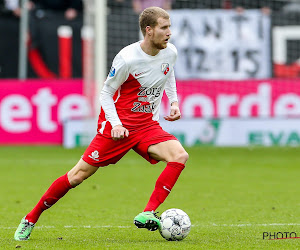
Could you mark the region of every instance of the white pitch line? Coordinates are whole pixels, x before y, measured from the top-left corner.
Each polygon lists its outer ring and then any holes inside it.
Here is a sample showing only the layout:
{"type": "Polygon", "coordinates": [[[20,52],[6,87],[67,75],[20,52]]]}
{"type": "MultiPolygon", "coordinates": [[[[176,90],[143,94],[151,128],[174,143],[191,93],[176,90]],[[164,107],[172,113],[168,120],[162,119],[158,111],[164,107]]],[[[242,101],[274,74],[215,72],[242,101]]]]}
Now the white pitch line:
{"type": "MultiPolygon", "coordinates": [[[[192,227],[252,227],[259,226],[257,227],[278,226],[300,226],[300,223],[272,223],[266,224],[268,223],[258,224],[253,224],[249,223],[243,224],[220,224],[212,223],[210,224],[192,224],[192,227]]],[[[98,225],[94,226],[88,225],[79,226],[69,225],[65,225],[64,228],[113,228],[132,228],[135,226],[122,226],[104,225],[98,225]]],[[[42,228],[48,229],[57,228],[59,227],[42,225],[40,226],[36,226],[35,229],[44,229],[42,228]]],[[[18,227],[6,227],[0,226],[0,231],[1,229],[6,230],[15,229],[18,227]]]]}

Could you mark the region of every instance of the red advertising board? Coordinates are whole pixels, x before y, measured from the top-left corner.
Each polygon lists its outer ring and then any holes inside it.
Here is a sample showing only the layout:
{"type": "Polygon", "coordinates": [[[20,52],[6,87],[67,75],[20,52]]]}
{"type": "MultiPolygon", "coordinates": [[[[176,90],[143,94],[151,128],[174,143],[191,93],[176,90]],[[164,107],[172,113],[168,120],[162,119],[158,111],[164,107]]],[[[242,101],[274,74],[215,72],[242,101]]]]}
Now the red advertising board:
{"type": "MultiPolygon", "coordinates": [[[[62,144],[62,124],[65,119],[84,117],[91,115],[91,106],[83,94],[83,80],[29,80],[25,81],[11,80],[0,80],[0,144],[62,144]]],[[[178,95],[183,118],[201,117],[206,118],[226,118],[230,117],[243,118],[300,117],[300,79],[294,79],[288,80],[272,79],[236,81],[203,81],[199,80],[177,81],[178,95]]],[[[162,116],[169,111],[168,99],[164,96],[161,109],[162,116]]]]}
{"type": "Polygon", "coordinates": [[[82,94],[83,85],[82,80],[29,80],[25,81],[11,80],[0,80],[0,144],[62,144],[62,123],[65,119],[72,118],[82,117],[90,115],[91,109],[86,99],[82,94]]]}
{"type": "MultiPolygon", "coordinates": [[[[259,118],[282,117],[300,117],[300,79],[264,79],[262,80],[224,81],[203,81],[199,80],[177,81],[177,87],[179,96],[181,112],[184,118],[198,117],[211,118],[221,118],[232,117],[251,118],[255,117],[259,118]]],[[[168,108],[168,102],[166,97],[164,97],[162,114],[166,114],[168,108]]]]}

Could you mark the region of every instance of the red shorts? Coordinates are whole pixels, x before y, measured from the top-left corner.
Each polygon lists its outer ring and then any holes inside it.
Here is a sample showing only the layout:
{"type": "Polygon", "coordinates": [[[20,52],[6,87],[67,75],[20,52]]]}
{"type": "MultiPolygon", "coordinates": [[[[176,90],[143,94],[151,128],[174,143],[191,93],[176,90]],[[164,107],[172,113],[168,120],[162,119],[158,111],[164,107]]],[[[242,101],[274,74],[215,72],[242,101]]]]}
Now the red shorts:
{"type": "Polygon", "coordinates": [[[112,137],[109,138],[98,133],[94,138],[86,150],[82,157],[83,160],[92,166],[101,167],[117,163],[131,148],[152,164],[158,163],[158,161],[150,157],[148,153],[148,147],[155,144],[166,141],[171,140],[177,140],[177,138],[163,130],[159,125],[155,125],[136,132],[132,130],[129,134],[129,136],[117,141],[112,140],[112,137]]]}

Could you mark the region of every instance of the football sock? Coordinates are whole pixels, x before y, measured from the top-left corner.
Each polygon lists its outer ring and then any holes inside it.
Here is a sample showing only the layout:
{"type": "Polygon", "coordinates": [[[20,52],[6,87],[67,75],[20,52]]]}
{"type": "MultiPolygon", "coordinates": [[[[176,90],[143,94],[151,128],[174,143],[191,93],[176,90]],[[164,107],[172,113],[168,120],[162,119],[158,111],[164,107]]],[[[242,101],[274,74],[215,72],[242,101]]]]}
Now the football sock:
{"type": "Polygon", "coordinates": [[[61,198],[72,188],[73,188],[69,182],[67,175],[68,174],[65,174],[54,181],[47,191],[45,193],[37,204],[30,213],[27,214],[26,218],[29,222],[36,223],[40,216],[43,211],[49,208],[53,205],[61,198]]]}
{"type": "Polygon", "coordinates": [[[164,202],[164,201],[171,191],[183,169],[184,169],[185,165],[181,163],[175,162],[169,162],[166,167],[160,175],[157,180],[155,186],[155,188],[143,212],[148,211],[155,211],[160,204],[164,202]]]}

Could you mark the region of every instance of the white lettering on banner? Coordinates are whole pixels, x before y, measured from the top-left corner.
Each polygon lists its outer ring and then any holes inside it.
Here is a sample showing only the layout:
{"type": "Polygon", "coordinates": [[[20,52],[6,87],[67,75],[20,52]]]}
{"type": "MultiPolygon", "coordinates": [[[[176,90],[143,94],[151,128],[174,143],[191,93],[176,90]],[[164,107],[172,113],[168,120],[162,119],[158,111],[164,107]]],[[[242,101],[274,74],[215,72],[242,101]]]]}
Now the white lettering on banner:
{"type": "Polygon", "coordinates": [[[219,108],[219,115],[222,117],[230,117],[230,108],[238,102],[238,95],[234,94],[228,95],[220,94],[217,99],[217,105],[219,108]]]}
{"type": "Polygon", "coordinates": [[[31,124],[29,120],[29,119],[32,114],[32,108],[29,102],[25,96],[13,94],[6,97],[2,99],[2,102],[0,108],[0,115],[1,119],[0,119],[3,129],[7,131],[8,132],[15,133],[26,132],[30,130],[31,128],[31,124]]]}
{"type": "MultiPolygon", "coordinates": [[[[243,117],[252,117],[251,113],[253,106],[258,106],[258,116],[265,117],[269,117],[271,110],[271,86],[267,84],[259,84],[258,87],[257,94],[251,94],[245,95],[239,99],[238,95],[227,95],[221,94],[217,96],[217,100],[216,111],[218,117],[230,117],[230,110],[233,105],[238,105],[238,116],[243,117]]],[[[202,111],[202,116],[206,118],[211,118],[214,114],[214,106],[213,102],[210,97],[202,94],[192,94],[187,97],[184,101],[183,106],[183,115],[188,118],[196,116],[194,114],[195,107],[200,107],[202,111]]]]}
{"type": "Polygon", "coordinates": [[[186,99],[183,104],[183,108],[184,116],[189,117],[187,118],[193,117],[194,109],[196,107],[201,107],[203,116],[208,118],[213,117],[214,107],[212,100],[211,101],[210,97],[200,94],[193,94],[186,98],[186,99]]]}
{"type": "Polygon", "coordinates": [[[37,107],[37,124],[40,130],[47,133],[48,132],[52,132],[56,131],[57,127],[57,124],[51,120],[52,108],[57,102],[57,97],[53,95],[52,96],[51,89],[49,88],[42,88],[44,89],[40,89],[36,92],[38,93],[32,97],[32,103],[36,105],[37,107]]]}
{"type": "Polygon", "coordinates": [[[70,94],[72,95],[68,95],[61,100],[58,110],[58,119],[61,123],[71,117],[74,118],[79,118],[84,117],[89,115],[91,111],[87,101],[82,95],[76,94],[70,94]]]}
{"type": "Polygon", "coordinates": [[[172,25],[172,36],[171,41],[177,47],[179,60],[177,62],[175,68],[176,77],[179,79],[236,79],[259,78],[267,78],[271,76],[270,41],[270,32],[271,26],[270,21],[270,17],[266,15],[262,15],[260,10],[249,10],[241,14],[234,11],[222,10],[184,10],[170,10],[172,25]]]}
{"type": "MultiPolygon", "coordinates": [[[[269,82],[262,82],[253,86],[256,86],[256,90],[251,89],[244,93],[245,90],[243,86],[243,91],[236,89],[236,93],[224,93],[228,87],[232,87],[232,84],[226,85],[226,81],[222,90],[217,90],[212,94],[200,94],[201,90],[196,87],[201,85],[201,82],[196,82],[192,87],[196,91],[190,91],[188,94],[179,92],[180,106],[183,118],[192,118],[196,117],[211,118],[222,118],[237,117],[248,118],[259,117],[263,118],[276,117],[281,117],[285,116],[290,117],[300,117],[300,95],[295,94],[299,91],[296,87],[293,92],[297,92],[295,93],[283,92],[282,88],[278,90],[278,87],[271,81],[269,82]]],[[[161,108],[161,116],[164,116],[168,114],[169,110],[163,101],[163,105],[161,108]]],[[[207,87],[214,83],[208,83],[207,87]]]]}
{"type": "Polygon", "coordinates": [[[274,106],[274,112],[275,116],[282,116],[286,115],[293,116],[300,116],[300,99],[298,95],[294,94],[288,94],[284,95],[279,98],[278,99],[274,106]]]}
{"type": "Polygon", "coordinates": [[[244,97],[240,102],[239,108],[238,113],[239,111],[239,116],[244,117],[251,117],[251,110],[254,105],[257,105],[258,109],[258,116],[267,117],[271,116],[270,115],[271,109],[270,98],[271,86],[267,84],[262,84],[258,86],[258,93],[256,94],[250,94],[244,97]]]}
{"type": "Polygon", "coordinates": [[[64,120],[70,118],[77,118],[87,116],[89,116],[91,112],[91,108],[88,102],[84,96],[77,94],[72,94],[64,96],[59,102],[58,97],[52,93],[50,88],[39,88],[36,92],[30,99],[22,95],[8,95],[4,98],[2,100],[0,104],[0,125],[6,132],[13,133],[22,133],[29,132],[31,129],[34,121],[32,119],[34,115],[33,111],[36,106],[36,124],[39,131],[46,133],[50,133],[54,132],[58,129],[58,125],[64,120]],[[53,111],[54,108],[58,108],[57,117],[53,116],[54,112],[53,111]]]}

